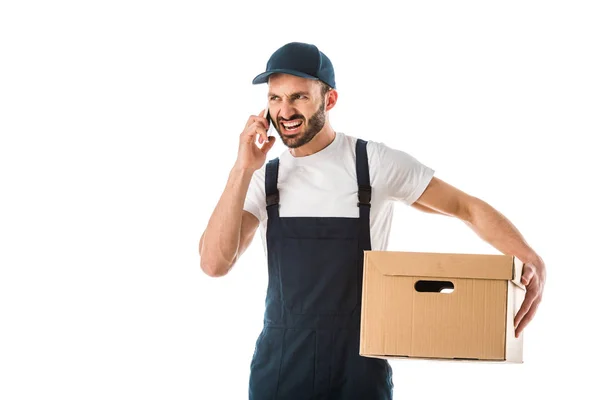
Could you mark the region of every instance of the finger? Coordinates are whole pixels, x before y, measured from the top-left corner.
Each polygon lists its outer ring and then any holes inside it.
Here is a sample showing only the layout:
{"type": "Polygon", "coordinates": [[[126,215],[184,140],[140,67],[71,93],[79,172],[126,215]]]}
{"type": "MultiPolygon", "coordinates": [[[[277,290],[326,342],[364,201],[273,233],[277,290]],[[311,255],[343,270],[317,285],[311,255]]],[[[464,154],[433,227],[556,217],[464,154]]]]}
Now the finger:
{"type": "Polygon", "coordinates": [[[518,325],[515,333],[516,337],[519,337],[526,327],[531,321],[534,317],[537,311],[540,301],[535,301],[525,316],[518,325]]]}
{"type": "Polygon", "coordinates": [[[249,129],[251,129],[251,133],[253,140],[256,138],[256,135],[260,135],[259,136],[258,140],[260,144],[266,143],[268,139],[268,136],[267,131],[258,121],[249,129]]]}
{"type": "Polygon", "coordinates": [[[255,121],[256,115],[251,115],[248,119],[246,124],[245,127],[245,128],[249,128],[255,121]]]}
{"type": "Polygon", "coordinates": [[[275,142],[275,138],[274,136],[270,136],[269,135],[268,140],[265,144],[261,149],[261,151],[265,154],[272,148],[275,142]]]}
{"type": "MultiPolygon", "coordinates": [[[[266,116],[267,109],[263,109],[256,114],[257,115],[252,115],[249,117],[245,127],[247,128],[255,122],[263,119],[266,120],[265,116],[266,116]]],[[[266,126],[268,129],[268,122],[266,126]]]]}
{"type": "Polygon", "coordinates": [[[266,119],[267,110],[265,109],[263,113],[258,116],[254,116],[254,121],[259,123],[263,125],[265,129],[268,129],[269,127],[269,122],[267,118],[266,119]]]}
{"type": "Polygon", "coordinates": [[[515,333],[516,337],[520,337],[519,336],[533,319],[538,309],[540,302],[541,301],[535,301],[532,306],[517,327],[515,333]]]}
{"type": "Polygon", "coordinates": [[[255,143],[257,135],[259,135],[259,142],[262,143],[267,140],[267,132],[265,128],[260,123],[256,121],[248,127],[243,131],[241,135],[240,140],[245,143],[255,143]]]}
{"type": "Polygon", "coordinates": [[[524,316],[529,310],[532,305],[535,298],[533,293],[527,293],[525,299],[522,304],[519,310],[514,319],[514,325],[517,326],[520,322],[524,316]]]}
{"type": "Polygon", "coordinates": [[[526,286],[528,286],[532,279],[535,274],[535,271],[530,264],[525,264],[523,274],[521,278],[521,282],[526,286]]]}
{"type": "Polygon", "coordinates": [[[526,292],[525,298],[521,306],[519,311],[515,317],[514,321],[514,325],[517,326],[519,325],[522,319],[527,313],[536,299],[538,294],[537,290],[535,290],[532,288],[526,292]]]}

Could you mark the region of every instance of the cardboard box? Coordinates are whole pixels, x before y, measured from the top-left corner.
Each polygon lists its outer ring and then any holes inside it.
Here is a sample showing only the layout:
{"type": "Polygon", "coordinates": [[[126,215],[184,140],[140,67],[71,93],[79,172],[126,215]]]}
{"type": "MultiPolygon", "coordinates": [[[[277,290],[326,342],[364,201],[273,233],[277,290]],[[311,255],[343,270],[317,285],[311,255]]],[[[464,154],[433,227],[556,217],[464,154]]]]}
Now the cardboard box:
{"type": "Polygon", "coordinates": [[[361,318],[360,355],[381,358],[422,358],[501,361],[523,363],[523,335],[516,339],[513,320],[524,299],[525,289],[520,282],[523,263],[511,256],[496,255],[376,251],[365,251],[361,318]]]}

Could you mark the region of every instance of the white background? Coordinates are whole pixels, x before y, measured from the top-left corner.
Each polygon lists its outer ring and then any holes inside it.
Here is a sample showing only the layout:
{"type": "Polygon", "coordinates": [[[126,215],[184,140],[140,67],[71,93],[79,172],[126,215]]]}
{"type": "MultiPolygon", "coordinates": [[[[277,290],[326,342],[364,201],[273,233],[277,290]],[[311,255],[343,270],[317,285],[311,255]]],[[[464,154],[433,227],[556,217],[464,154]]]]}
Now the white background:
{"type": "MultiPolygon", "coordinates": [[[[198,242],[236,157],[238,137],[249,115],[260,112],[266,102],[266,86],[251,86],[251,78],[263,71],[270,53],[290,40],[316,43],[335,63],[340,98],[330,115],[334,129],[403,149],[436,170],[437,176],[493,205],[513,222],[547,263],[548,277],[544,300],[534,321],[525,333],[524,365],[392,360],[397,398],[489,398],[594,397],[598,367],[598,243],[597,140],[600,133],[600,14],[593,1],[443,1],[395,2],[393,7],[379,2],[252,2],[203,5],[196,1],[51,2],[3,1],[0,7],[0,399],[245,399],[250,360],[261,324],[266,283],[266,262],[259,237],[226,278],[208,278],[199,268],[198,242]]],[[[390,250],[498,253],[460,222],[397,206],[390,250]]],[[[279,140],[269,159],[284,150],[279,140]]]]}

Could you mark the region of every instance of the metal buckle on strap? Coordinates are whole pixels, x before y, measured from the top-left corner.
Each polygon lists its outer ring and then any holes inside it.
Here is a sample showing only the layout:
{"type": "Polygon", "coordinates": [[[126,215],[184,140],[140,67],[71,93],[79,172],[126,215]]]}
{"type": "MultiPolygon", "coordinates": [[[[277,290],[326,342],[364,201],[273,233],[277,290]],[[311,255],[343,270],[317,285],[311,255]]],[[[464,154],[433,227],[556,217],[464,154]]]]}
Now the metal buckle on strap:
{"type": "Polygon", "coordinates": [[[279,204],[279,193],[275,193],[273,194],[267,195],[266,198],[267,206],[270,206],[279,204]]]}
{"type": "Polygon", "coordinates": [[[357,205],[360,206],[365,206],[370,207],[371,195],[372,191],[371,186],[363,185],[359,185],[359,190],[358,195],[359,201],[357,205]]]}

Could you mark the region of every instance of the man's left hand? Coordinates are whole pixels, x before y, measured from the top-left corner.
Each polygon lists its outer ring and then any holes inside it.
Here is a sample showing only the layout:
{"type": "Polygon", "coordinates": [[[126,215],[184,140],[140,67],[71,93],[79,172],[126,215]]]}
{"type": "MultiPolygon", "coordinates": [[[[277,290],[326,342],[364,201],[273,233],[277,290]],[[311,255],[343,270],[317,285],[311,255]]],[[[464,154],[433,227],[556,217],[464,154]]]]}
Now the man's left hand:
{"type": "Polygon", "coordinates": [[[540,259],[538,261],[525,263],[523,267],[523,271],[521,281],[526,287],[526,294],[520,309],[515,317],[514,322],[516,338],[518,337],[533,318],[541,301],[546,277],[546,271],[544,262],[540,259]]]}

